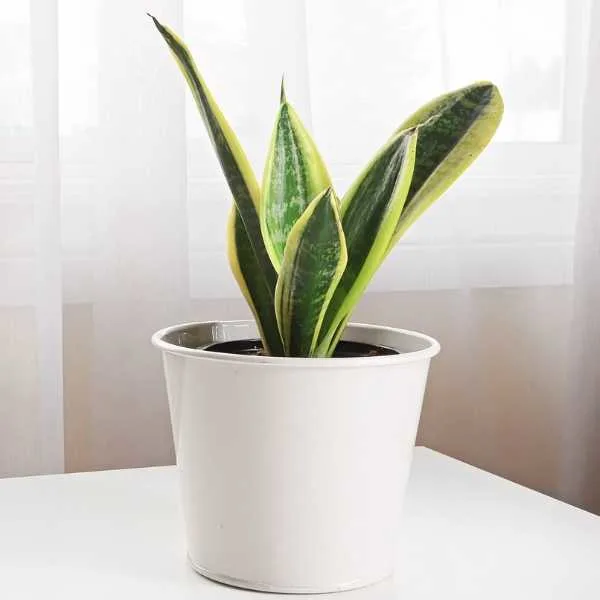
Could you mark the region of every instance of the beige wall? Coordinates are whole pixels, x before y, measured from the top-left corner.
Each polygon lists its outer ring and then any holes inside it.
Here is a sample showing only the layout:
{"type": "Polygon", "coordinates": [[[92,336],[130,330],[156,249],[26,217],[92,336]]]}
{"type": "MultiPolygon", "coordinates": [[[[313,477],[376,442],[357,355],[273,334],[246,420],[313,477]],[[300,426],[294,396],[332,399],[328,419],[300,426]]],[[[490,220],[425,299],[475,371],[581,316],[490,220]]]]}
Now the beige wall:
{"type": "Polygon", "coordinates": [[[420,330],[435,336],[442,344],[442,352],[433,363],[418,436],[419,443],[551,495],[559,496],[562,463],[561,430],[568,391],[567,385],[569,332],[571,317],[571,289],[564,287],[530,289],[485,289],[468,292],[434,292],[373,295],[365,298],[355,318],[420,330]]]}
{"type": "MultiPolygon", "coordinates": [[[[528,289],[497,289],[371,294],[365,297],[355,315],[359,320],[420,330],[439,338],[443,351],[433,364],[418,437],[420,443],[549,494],[558,495],[562,452],[560,439],[566,408],[569,331],[571,316],[571,289],[564,287],[528,289]]],[[[74,471],[107,467],[169,464],[173,459],[164,391],[160,382],[154,395],[136,404],[140,419],[126,404],[131,400],[123,397],[123,415],[139,422],[129,424],[135,431],[135,445],[126,437],[112,437],[111,460],[104,463],[92,441],[99,439],[121,414],[103,422],[97,420],[93,397],[89,394],[92,314],[90,306],[70,305],[65,309],[65,443],[67,470],[74,471]]],[[[13,389],[6,397],[18,398],[18,405],[2,406],[0,447],[26,447],[35,458],[35,436],[22,437],[19,430],[36,418],[35,403],[36,394],[28,377],[9,378],[13,389]]],[[[5,318],[3,334],[13,337],[13,357],[2,362],[11,369],[11,361],[23,361],[35,371],[35,354],[25,340],[32,335],[32,314],[18,313],[18,325],[8,326],[5,318]]],[[[245,318],[249,313],[241,300],[198,301],[193,308],[192,319],[245,318]]],[[[4,451],[3,462],[17,461],[17,456],[4,451]]],[[[156,381],[160,381],[160,360],[155,354],[156,381]]]]}

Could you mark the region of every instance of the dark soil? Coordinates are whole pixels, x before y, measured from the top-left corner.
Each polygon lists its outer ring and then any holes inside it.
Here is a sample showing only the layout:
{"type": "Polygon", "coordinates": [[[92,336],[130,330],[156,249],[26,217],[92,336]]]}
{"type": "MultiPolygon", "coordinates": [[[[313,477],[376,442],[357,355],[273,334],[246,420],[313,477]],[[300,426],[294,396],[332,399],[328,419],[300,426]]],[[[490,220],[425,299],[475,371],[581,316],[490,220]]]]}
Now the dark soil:
{"type": "MultiPolygon", "coordinates": [[[[376,346],[359,342],[347,341],[340,341],[332,358],[341,358],[382,356],[398,354],[396,350],[381,346],[376,346]]],[[[255,356],[263,355],[263,347],[260,339],[246,339],[215,343],[204,349],[213,352],[255,356]]]]}

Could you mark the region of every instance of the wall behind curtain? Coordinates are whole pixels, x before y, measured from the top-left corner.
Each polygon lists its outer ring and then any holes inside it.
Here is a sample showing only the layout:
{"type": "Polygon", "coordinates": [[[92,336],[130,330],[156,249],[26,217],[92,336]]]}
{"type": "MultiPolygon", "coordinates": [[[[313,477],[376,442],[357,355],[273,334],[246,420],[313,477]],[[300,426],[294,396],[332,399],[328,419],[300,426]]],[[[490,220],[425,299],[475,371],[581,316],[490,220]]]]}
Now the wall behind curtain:
{"type": "Polygon", "coordinates": [[[506,117],[494,143],[472,169],[410,232],[381,269],[356,317],[420,329],[440,338],[445,350],[434,367],[420,430],[421,442],[537,488],[559,495],[564,449],[559,441],[566,408],[573,258],[578,193],[581,114],[586,65],[588,2],[559,0],[381,0],[374,9],[360,0],[231,0],[209,4],[190,1],[0,0],[0,321],[2,337],[0,384],[0,474],[6,475],[170,463],[174,458],[159,358],[147,342],[153,330],[176,321],[247,316],[226,263],[224,225],[231,200],[210,145],[177,70],[144,12],[151,12],[183,33],[210,85],[242,141],[259,176],[276,108],[281,74],[285,73],[288,95],[314,133],[341,193],[404,117],[429,97],[478,79],[493,79],[505,93],[506,117]]]}

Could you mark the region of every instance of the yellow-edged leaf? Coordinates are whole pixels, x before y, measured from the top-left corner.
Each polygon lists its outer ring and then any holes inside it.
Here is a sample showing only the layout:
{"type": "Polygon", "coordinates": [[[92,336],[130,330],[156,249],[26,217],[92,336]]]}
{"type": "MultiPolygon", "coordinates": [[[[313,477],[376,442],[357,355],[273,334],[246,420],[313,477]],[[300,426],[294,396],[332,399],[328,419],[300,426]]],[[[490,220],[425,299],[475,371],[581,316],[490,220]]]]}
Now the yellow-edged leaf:
{"type": "Polygon", "coordinates": [[[339,214],[338,204],[332,189],[327,189],[313,200],[291,230],[286,246],[276,289],[275,306],[277,320],[286,356],[324,356],[317,350],[317,342],[324,314],[346,265],[347,257],[345,240],[339,214]]]}
{"type": "Polygon", "coordinates": [[[279,270],[290,231],[314,197],[332,185],[325,165],[312,138],[292,106],[286,99],[282,81],[281,102],[277,115],[263,177],[262,197],[260,209],[261,227],[267,249],[275,268],[279,270]]]}

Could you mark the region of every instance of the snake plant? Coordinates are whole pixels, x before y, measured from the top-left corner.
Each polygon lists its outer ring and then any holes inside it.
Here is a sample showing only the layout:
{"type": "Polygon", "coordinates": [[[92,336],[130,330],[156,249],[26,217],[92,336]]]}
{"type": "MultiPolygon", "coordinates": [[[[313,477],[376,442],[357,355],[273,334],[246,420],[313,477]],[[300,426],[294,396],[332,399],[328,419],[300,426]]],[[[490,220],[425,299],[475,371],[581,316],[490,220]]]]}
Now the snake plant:
{"type": "Polygon", "coordinates": [[[276,356],[331,357],[351,314],[378,267],[410,226],[463,173],[490,141],[502,118],[503,102],[497,87],[489,82],[478,82],[433,99],[405,120],[383,145],[341,199],[335,194],[327,168],[312,138],[285,95],[282,81],[279,107],[260,187],[241,145],[200,74],[186,45],[173,31],[152,17],[188,84],[217,155],[234,199],[227,227],[228,253],[232,272],[255,317],[266,353],[276,356]]]}

